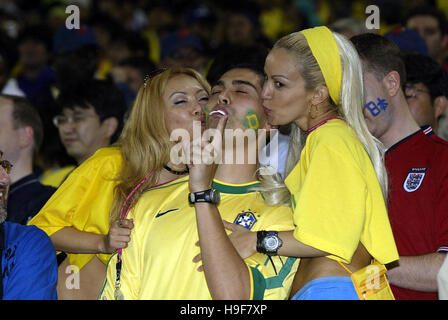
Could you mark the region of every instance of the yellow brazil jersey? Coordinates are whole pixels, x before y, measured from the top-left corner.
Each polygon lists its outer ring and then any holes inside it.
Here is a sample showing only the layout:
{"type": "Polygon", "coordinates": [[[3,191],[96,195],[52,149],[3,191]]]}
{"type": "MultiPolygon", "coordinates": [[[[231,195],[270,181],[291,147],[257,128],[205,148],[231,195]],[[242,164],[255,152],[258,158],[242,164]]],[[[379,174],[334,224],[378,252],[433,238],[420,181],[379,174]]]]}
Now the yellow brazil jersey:
{"type": "MultiPolygon", "coordinates": [[[[118,182],[114,180],[120,172],[122,160],[120,149],[111,147],[100,149],[91,157],[74,170],[57,190],[40,211],[28,224],[37,226],[44,231],[50,236],[57,231],[65,227],[73,227],[78,230],[83,231],[106,235],[109,230],[109,218],[115,187],[118,182]]],[[[80,269],[86,265],[94,256],[94,254],[67,254],[71,265],[75,265],[80,269]]],[[[111,255],[101,254],[97,254],[98,258],[106,264],[111,255]]]]}
{"type": "Polygon", "coordinates": [[[335,119],[311,132],[308,137],[299,162],[287,177],[285,183],[291,193],[292,205],[296,227],[294,235],[298,241],[331,254],[330,258],[349,263],[360,241],[374,258],[384,265],[399,259],[381,189],[369,156],[360,142],[344,121],[335,119]]]}
{"type": "MultiPolygon", "coordinates": [[[[188,202],[189,185],[187,176],[160,187],[152,189],[143,194],[128,217],[134,219],[134,227],[128,247],[122,251],[121,292],[126,300],[140,299],[171,300],[186,299],[198,300],[211,299],[204,274],[196,270],[202,263],[193,263],[193,258],[200,253],[200,248],[195,245],[198,240],[195,207],[188,202]]],[[[239,224],[253,231],[262,230],[290,230],[294,228],[290,207],[267,207],[259,193],[249,191],[259,183],[256,182],[240,185],[232,185],[214,180],[213,187],[220,190],[221,196],[218,208],[223,220],[239,224]]],[[[288,299],[291,285],[298,264],[298,259],[277,256],[270,258],[266,255],[258,253],[245,260],[251,275],[251,295],[253,299],[288,299]]],[[[113,255],[108,265],[106,282],[99,298],[104,300],[114,299],[117,255],[113,255]]]]}

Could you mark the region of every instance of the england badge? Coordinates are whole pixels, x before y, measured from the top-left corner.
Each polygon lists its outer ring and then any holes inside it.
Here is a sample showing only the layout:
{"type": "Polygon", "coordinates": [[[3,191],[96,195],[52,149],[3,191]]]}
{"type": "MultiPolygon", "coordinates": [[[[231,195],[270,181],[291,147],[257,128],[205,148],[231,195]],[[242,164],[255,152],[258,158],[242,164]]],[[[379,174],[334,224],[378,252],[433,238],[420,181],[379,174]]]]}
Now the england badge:
{"type": "Polygon", "coordinates": [[[240,225],[247,229],[251,230],[254,225],[257,221],[257,220],[254,213],[249,210],[248,211],[244,211],[238,214],[233,223],[236,224],[240,225]]]}
{"type": "Polygon", "coordinates": [[[403,188],[406,192],[410,193],[414,192],[419,189],[424,179],[427,169],[428,168],[412,168],[409,172],[403,184],[403,188]]]}

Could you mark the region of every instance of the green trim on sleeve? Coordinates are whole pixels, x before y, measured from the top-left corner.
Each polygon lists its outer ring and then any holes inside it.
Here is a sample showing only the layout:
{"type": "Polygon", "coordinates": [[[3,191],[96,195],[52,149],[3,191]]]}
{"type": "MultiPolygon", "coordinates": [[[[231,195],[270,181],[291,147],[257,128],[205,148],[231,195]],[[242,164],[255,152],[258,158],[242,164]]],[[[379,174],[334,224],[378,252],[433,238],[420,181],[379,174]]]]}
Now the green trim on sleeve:
{"type": "Polygon", "coordinates": [[[259,270],[253,267],[250,267],[250,271],[252,272],[253,286],[253,300],[263,300],[266,287],[266,284],[265,279],[262,274],[259,270]]]}
{"type": "Polygon", "coordinates": [[[290,273],[294,263],[297,259],[297,258],[288,257],[284,265],[281,269],[277,276],[272,277],[265,280],[266,286],[265,290],[266,289],[271,289],[278,288],[283,286],[283,282],[288,275],[290,273]]]}

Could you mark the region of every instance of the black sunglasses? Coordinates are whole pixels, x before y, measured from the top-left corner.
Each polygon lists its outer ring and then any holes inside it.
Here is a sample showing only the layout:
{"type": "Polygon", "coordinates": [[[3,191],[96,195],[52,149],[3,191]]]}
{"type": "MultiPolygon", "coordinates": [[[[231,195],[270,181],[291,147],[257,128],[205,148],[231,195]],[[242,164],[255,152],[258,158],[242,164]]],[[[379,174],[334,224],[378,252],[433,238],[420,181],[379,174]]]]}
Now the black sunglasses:
{"type": "Polygon", "coordinates": [[[149,85],[150,80],[156,76],[162,73],[168,69],[166,68],[160,68],[151,72],[144,77],[144,83],[143,85],[145,89],[147,85],[148,83],[149,85]]]}

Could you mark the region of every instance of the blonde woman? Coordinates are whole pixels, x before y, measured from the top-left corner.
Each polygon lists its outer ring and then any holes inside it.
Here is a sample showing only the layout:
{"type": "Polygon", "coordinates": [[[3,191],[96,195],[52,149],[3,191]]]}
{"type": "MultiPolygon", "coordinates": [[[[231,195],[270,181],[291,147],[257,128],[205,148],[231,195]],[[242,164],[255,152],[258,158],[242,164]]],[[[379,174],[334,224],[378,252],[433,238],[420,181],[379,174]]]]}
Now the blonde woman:
{"type": "Polygon", "coordinates": [[[349,41],[325,27],[317,27],[285,36],[276,43],[266,59],[265,68],[266,78],[263,90],[264,110],[271,125],[294,123],[284,184],[268,176],[263,179],[265,199],[272,204],[291,204],[296,229],[288,232],[264,232],[251,233],[230,224],[225,225],[234,231],[232,241],[242,256],[249,256],[257,251],[261,252],[302,258],[293,286],[293,299],[359,299],[346,268],[353,272],[367,266],[373,258],[385,265],[399,259],[386,210],[387,178],[383,162],[383,153],[380,143],[368,132],[363,115],[363,79],[359,57],[349,41]]]}
{"type": "Polygon", "coordinates": [[[30,222],[45,231],[51,238],[56,250],[66,252],[69,257],[59,266],[58,299],[96,299],[104,281],[106,266],[112,252],[127,246],[133,224],[130,220],[118,220],[121,214],[136,203],[142,191],[152,186],[162,184],[180,177],[188,172],[187,167],[180,165],[176,166],[170,163],[170,149],[176,142],[170,140],[170,133],[178,127],[187,130],[192,138],[193,122],[200,121],[202,129],[205,122],[203,109],[208,100],[210,87],[200,74],[191,69],[181,68],[171,68],[149,76],[139,91],[136,99],[119,140],[113,147],[101,149],[74,171],[42,209],[30,222]],[[78,277],[73,274],[80,270],[78,277]]]}

